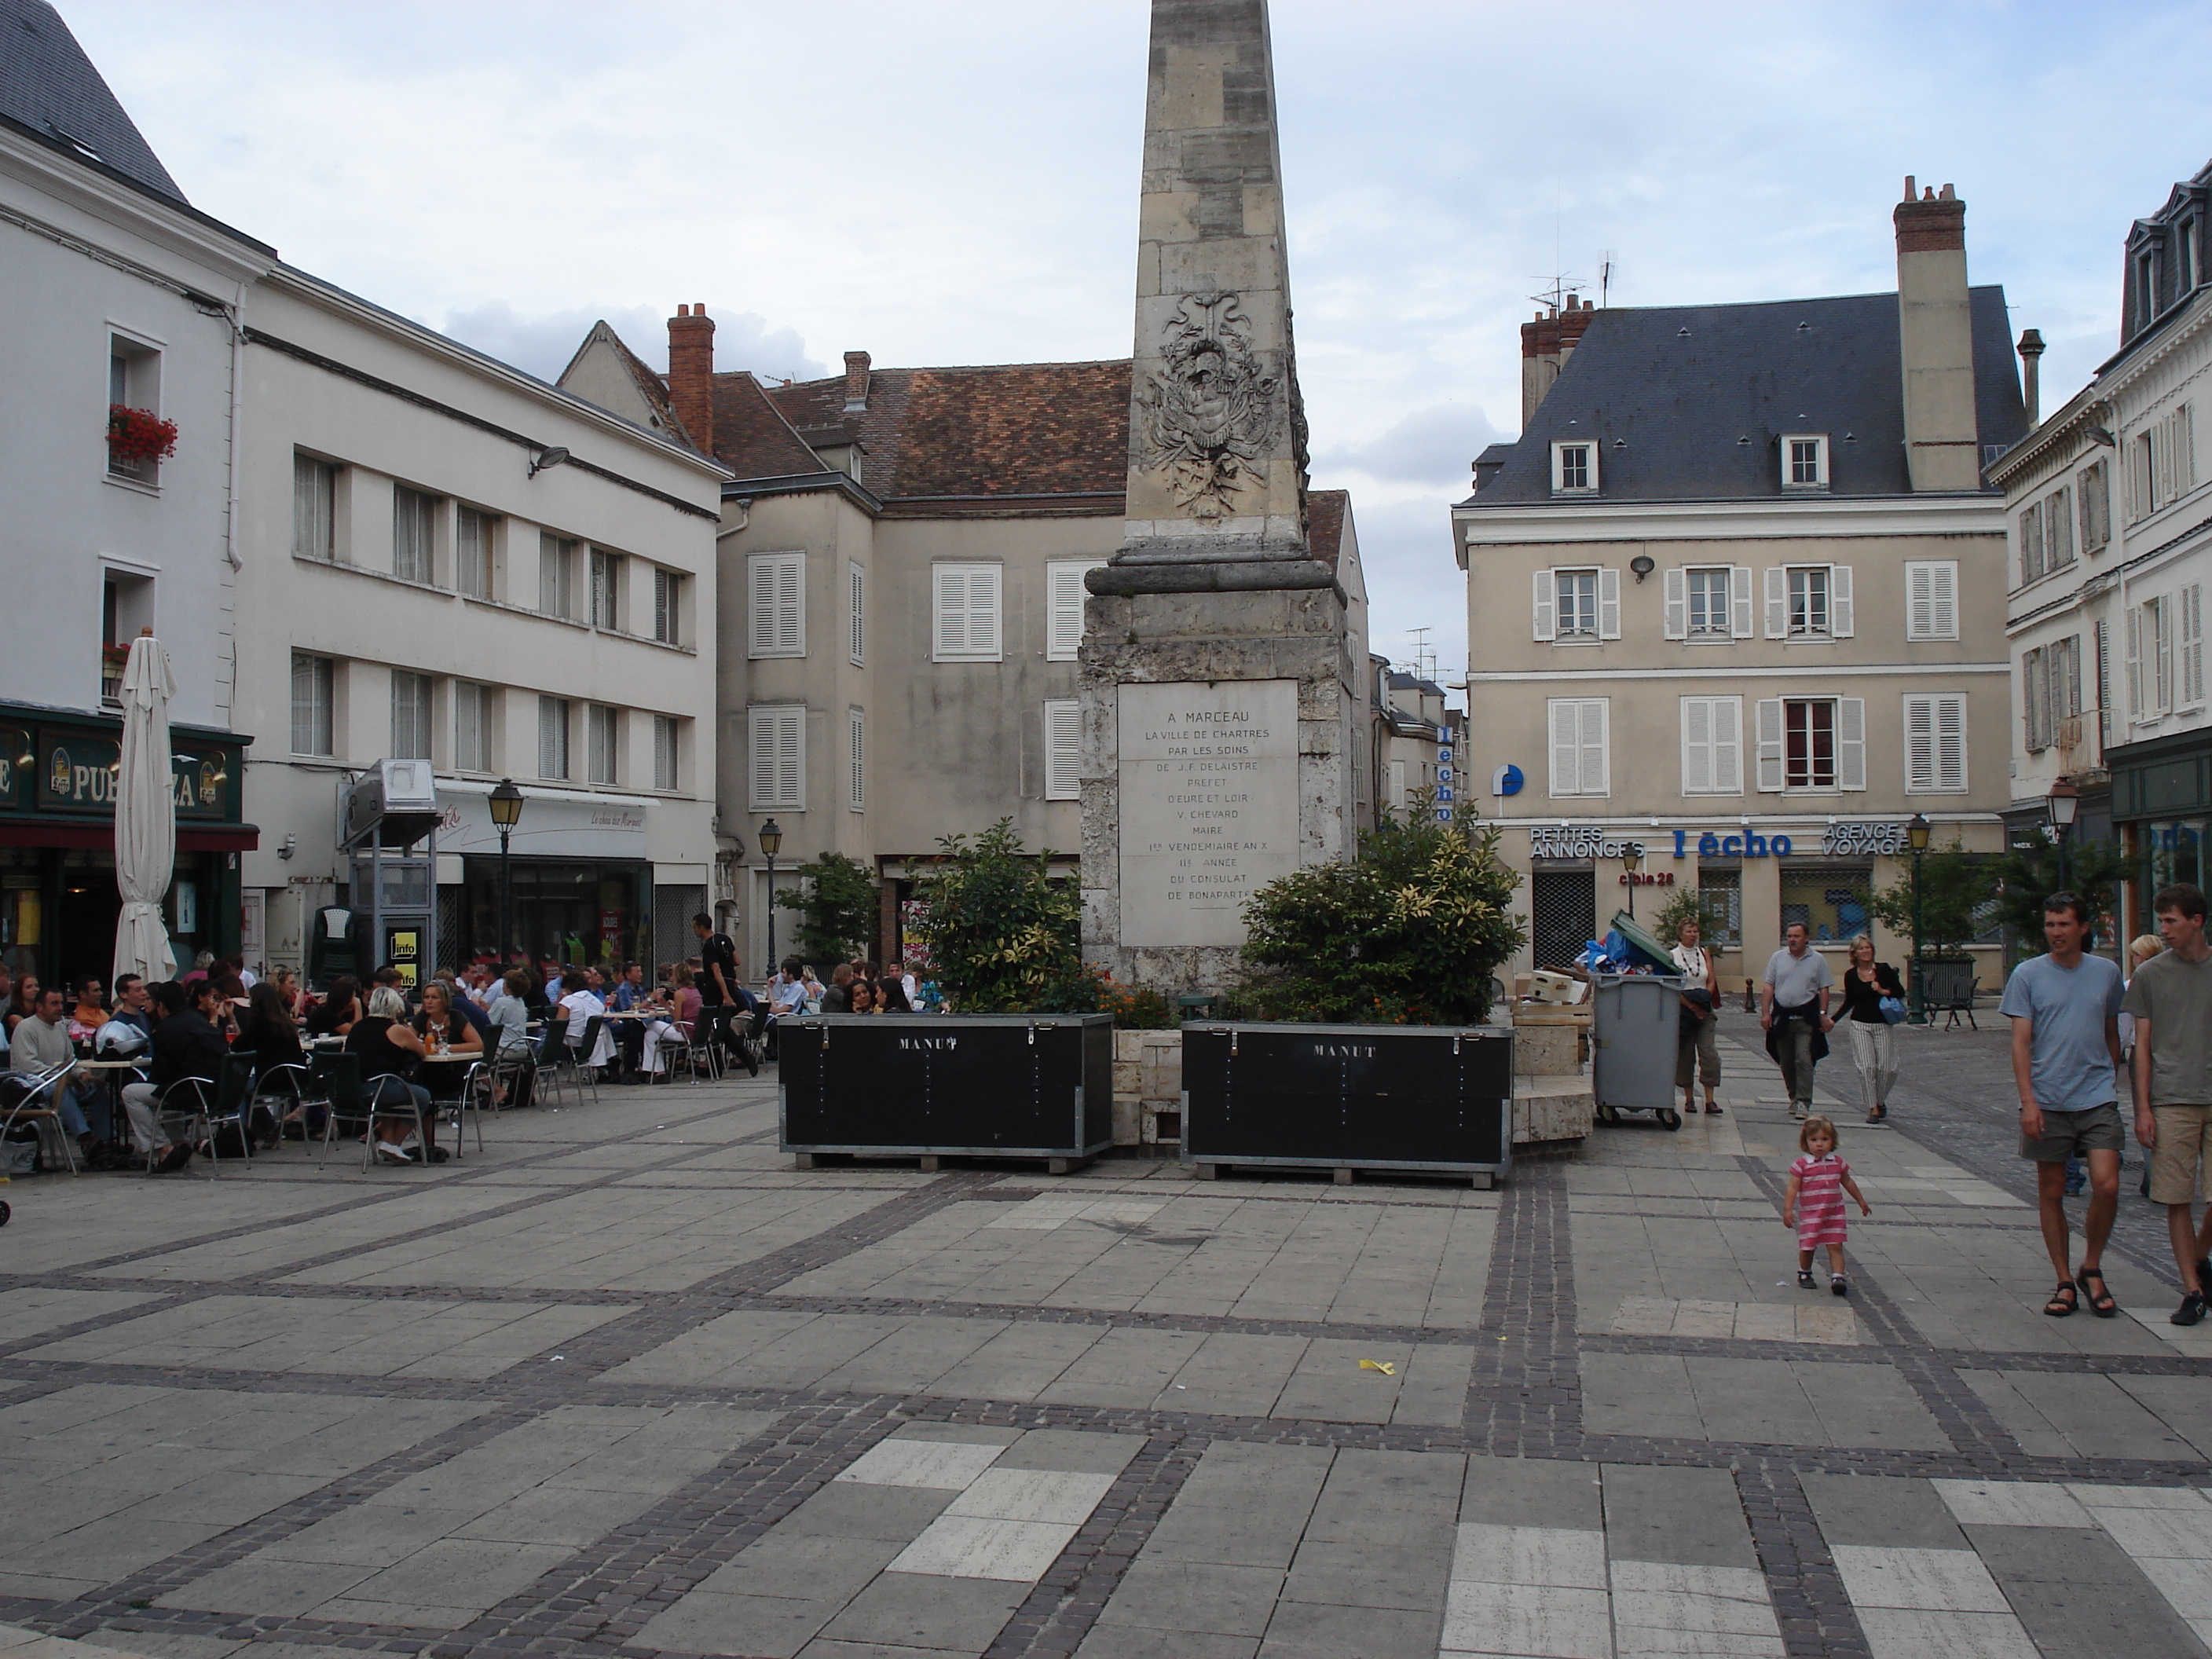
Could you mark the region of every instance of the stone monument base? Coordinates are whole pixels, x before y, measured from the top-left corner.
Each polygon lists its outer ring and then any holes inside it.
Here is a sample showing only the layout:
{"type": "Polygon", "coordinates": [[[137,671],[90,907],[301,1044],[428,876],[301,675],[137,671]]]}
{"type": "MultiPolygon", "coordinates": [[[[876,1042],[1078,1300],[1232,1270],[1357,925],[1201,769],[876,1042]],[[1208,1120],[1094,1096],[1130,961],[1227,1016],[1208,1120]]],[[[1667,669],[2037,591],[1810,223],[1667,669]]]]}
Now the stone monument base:
{"type": "Polygon", "coordinates": [[[1351,856],[1355,680],[1344,596],[1337,584],[1247,590],[1226,586],[1151,592],[1151,580],[1119,563],[1091,572],[1080,676],[1083,718],[1083,937],[1085,958],[1123,981],[1168,994],[1223,990],[1242,975],[1243,907],[1249,894],[1281,873],[1351,856]]]}

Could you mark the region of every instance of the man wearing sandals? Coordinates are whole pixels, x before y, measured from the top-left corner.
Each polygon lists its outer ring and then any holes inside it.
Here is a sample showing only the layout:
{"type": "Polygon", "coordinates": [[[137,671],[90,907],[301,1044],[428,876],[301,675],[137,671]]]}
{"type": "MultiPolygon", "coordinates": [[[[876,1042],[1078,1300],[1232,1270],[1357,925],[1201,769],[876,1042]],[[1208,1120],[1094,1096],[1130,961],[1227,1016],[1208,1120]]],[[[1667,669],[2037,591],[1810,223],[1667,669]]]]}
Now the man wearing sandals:
{"type": "Polygon", "coordinates": [[[2201,887],[2179,883],[2158,890],[2152,902],[2165,951],[2143,963],[2129,986],[2124,1010],[2134,1017],[2136,1051],[2133,1091],[2138,1139],[2151,1155],[2150,1196],[2167,1208],[2170,1237],[2185,1292],[2171,1323],[2191,1326],[2203,1320],[2212,1290],[2212,1209],[2200,1227],[2191,1216],[2195,1191],[2205,1151],[2212,1146],[2212,949],[2205,937],[2207,899],[2201,887]]]}
{"type": "Polygon", "coordinates": [[[2042,1311],[2054,1317],[2067,1316],[2083,1298],[2097,1317],[2112,1317],[2118,1310],[2100,1269],[2101,1254],[2116,1218],[2124,1129],[2116,1103],[2123,981],[2116,964],[2084,952],[2091,919],[2087,901],[2069,891],[2045,899],[2044,921],[2048,952],[2021,963],[2008,979],[1999,1011],[2012,1018],[2012,1063],[2021,1102],[2021,1156],[2037,1164],[2040,1226],[2058,1284],[2042,1311]],[[2088,1169],[2090,1199],[2083,1224],[2084,1249],[2078,1271],[2070,1266],[2070,1236],[2063,1206],[2068,1158],[2082,1158],[2088,1169]]]}

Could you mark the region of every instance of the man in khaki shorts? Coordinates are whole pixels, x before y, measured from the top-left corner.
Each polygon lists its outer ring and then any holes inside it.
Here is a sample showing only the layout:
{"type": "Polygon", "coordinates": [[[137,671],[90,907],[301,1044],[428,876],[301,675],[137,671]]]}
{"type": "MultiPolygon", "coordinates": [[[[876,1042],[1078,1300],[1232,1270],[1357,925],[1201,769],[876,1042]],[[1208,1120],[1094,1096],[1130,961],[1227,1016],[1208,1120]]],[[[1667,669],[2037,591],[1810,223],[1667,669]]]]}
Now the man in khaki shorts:
{"type": "Polygon", "coordinates": [[[2191,1213],[2200,1167],[2212,1147],[2212,944],[2206,939],[2207,896],[2195,884],[2174,884],[2158,890],[2152,903],[2166,951],[2142,965],[2130,986],[2123,1006],[2135,1018],[2136,1048],[2133,1083],[2137,1138],[2151,1154],[2150,1197],[2167,1207],[2169,1232],[2185,1295],[2170,1322],[2188,1327],[2203,1319],[2212,1282],[2212,1206],[2199,1226],[2191,1213]]]}

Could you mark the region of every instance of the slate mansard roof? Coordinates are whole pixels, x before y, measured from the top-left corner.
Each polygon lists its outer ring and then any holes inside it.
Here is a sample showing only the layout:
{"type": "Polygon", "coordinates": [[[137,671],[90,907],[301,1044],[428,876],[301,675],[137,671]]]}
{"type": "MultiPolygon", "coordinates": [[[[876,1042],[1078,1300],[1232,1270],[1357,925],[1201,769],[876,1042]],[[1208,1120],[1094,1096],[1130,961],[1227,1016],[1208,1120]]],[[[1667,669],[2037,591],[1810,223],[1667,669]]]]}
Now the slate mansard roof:
{"type": "Polygon", "coordinates": [[[55,9],[46,0],[0,0],[0,116],[63,152],[87,160],[143,189],[181,206],[190,204],[55,9]]]}
{"type": "MultiPolygon", "coordinates": [[[[1832,497],[1910,495],[1905,450],[1898,296],[1892,293],[1732,305],[1607,309],[1598,312],[1517,443],[1493,446],[1481,459],[1504,465],[1463,506],[1471,510],[1552,501],[1550,446],[1558,440],[1591,439],[1599,444],[1599,490],[1581,501],[1738,501],[1782,496],[1778,442],[1787,434],[1826,434],[1830,439],[1832,497]]],[[[1970,289],[1978,434],[1984,465],[2027,432],[2001,285],[1970,289]]]]}

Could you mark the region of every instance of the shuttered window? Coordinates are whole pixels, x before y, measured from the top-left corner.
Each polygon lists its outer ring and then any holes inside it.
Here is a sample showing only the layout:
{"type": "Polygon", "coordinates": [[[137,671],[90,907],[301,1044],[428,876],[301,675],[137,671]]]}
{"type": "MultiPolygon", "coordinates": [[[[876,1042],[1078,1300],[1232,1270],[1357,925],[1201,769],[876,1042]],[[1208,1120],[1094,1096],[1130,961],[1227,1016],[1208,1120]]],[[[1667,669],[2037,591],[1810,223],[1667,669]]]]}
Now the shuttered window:
{"type": "Polygon", "coordinates": [[[291,712],[291,750],[294,754],[326,757],[334,754],[333,707],[334,695],[334,662],[329,658],[295,651],[291,659],[292,706],[291,712]]]}
{"type": "Polygon", "coordinates": [[[2110,504],[2109,471],[2101,459],[2084,470],[2080,477],[2080,505],[2081,548],[2085,554],[2099,551],[2108,544],[2110,537],[2110,504]]]}
{"type": "Polygon", "coordinates": [[[1079,799],[1080,764],[1080,705],[1077,700],[1048,700],[1043,705],[1043,727],[1045,757],[1045,799],[1074,801],[1079,799]]]}
{"type": "Polygon", "coordinates": [[[1736,696],[1680,698],[1681,743],[1681,791],[1686,795],[1732,795],[1742,793],[1741,748],[1742,698],[1736,696]]]}
{"type": "Polygon", "coordinates": [[[939,563],[933,565],[934,660],[1001,660],[1001,596],[1003,566],[997,563],[939,563]]]}
{"type": "Polygon", "coordinates": [[[749,804],[751,810],[804,810],[804,753],[805,709],[798,706],[763,706],[749,709],[749,804]]]}
{"type": "Polygon", "coordinates": [[[2202,584],[2192,584],[2182,589],[2178,596],[2179,614],[2177,707],[2190,708],[2205,702],[2204,646],[2202,584]]]}
{"type": "Polygon", "coordinates": [[[392,729],[390,755],[394,758],[431,758],[431,739],[432,681],[427,675],[396,670],[392,672],[392,729]]]}
{"type": "Polygon", "coordinates": [[[611,706],[587,704],[587,777],[591,784],[613,786],[618,782],[620,712],[611,706]]]}
{"type": "Polygon", "coordinates": [[[800,552],[754,554],[748,558],[749,656],[755,659],[803,657],[805,653],[805,554],[800,552]]]}
{"type": "Polygon", "coordinates": [[[1771,639],[1822,639],[1850,637],[1855,626],[1851,567],[1838,565],[1770,567],[1765,573],[1765,635],[1771,639]]]}
{"type": "Polygon", "coordinates": [[[1662,630],[1667,639],[1712,640],[1734,637],[1734,572],[1730,567],[1673,568],[1662,574],[1662,630]]]}
{"type": "Polygon", "coordinates": [[[1550,793],[1553,797],[1607,795],[1609,792],[1607,699],[1554,699],[1547,701],[1547,718],[1550,738],[1550,793]]]}
{"type": "Polygon", "coordinates": [[[434,529],[439,505],[438,499],[404,486],[394,485],[393,574],[402,580],[426,585],[434,580],[434,529]]]}
{"type": "Polygon", "coordinates": [[[849,810],[864,811],[866,803],[866,719],[864,711],[851,708],[848,711],[848,802],[849,810]]]}
{"type": "Polygon", "coordinates": [[[1903,698],[1906,792],[1910,793],[1965,793],[1967,788],[1966,708],[1964,694],[1910,695],[1903,698]]]}
{"type": "Polygon", "coordinates": [[[672,793],[679,787],[678,720],[673,716],[656,715],[653,719],[654,750],[654,789],[672,793]]]}
{"type": "Polygon", "coordinates": [[[1863,790],[1866,787],[1864,701],[1857,698],[1759,699],[1754,710],[1755,786],[1761,792],[1863,790]]]}
{"type": "Polygon", "coordinates": [[[866,574],[862,565],[848,562],[848,653],[850,661],[855,665],[864,665],[866,658],[866,574]]]}
{"type": "Polygon", "coordinates": [[[455,551],[456,587],[463,595],[481,599],[492,598],[495,515],[463,506],[457,512],[455,551]]]}
{"type": "Polygon", "coordinates": [[[538,699],[538,775],[546,780],[566,781],[569,775],[569,703],[567,699],[541,696],[538,699]]]}
{"type": "Polygon", "coordinates": [[[1103,561],[1053,562],[1047,565],[1047,659],[1076,661],[1083,637],[1086,591],[1084,586],[1085,573],[1103,561]]]}
{"type": "Polygon", "coordinates": [[[453,703],[455,732],[454,765],[457,770],[482,771],[489,770],[490,726],[494,689],[482,684],[463,680],[455,682],[453,703]]]}
{"type": "Polygon", "coordinates": [[[1905,564],[1907,589],[1907,638],[1912,641],[1954,640],[1959,637],[1957,585],[1958,566],[1956,561],[1912,561],[1905,564]]]}
{"type": "Polygon", "coordinates": [[[594,547],[589,556],[589,621],[593,627],[616,632],[619,628],[619,602],[623,577],[623,560],[620,555],[594,547]]]}
{"type": "Polygon", "coordinates": [[[2130,606],[2127,615],[2127,654],[2130,705],[2132,716],[2138,720],[2153,720],[2170,712],[2173,705],[2174,676],[2174,596],[2164,595],[2130,606]]]}
{"type": "Polygon", "coordinates": [[[295,453],[294,554],[301,557],[328,561],[335,556],[335,484],[337,470],[332,465],[306,455],[295,453]]]}
{"type": "Polygon", "coordinates": [[[684,578],[681,573],[657,568],[654,571],[654,641],[673,646],[679,643],[679,616],[684,578]]]}
{"type": "Polygon", "coordinates": [[[572,540],[542,532],[540,544],[540,611],[547,616],[569,619],[574,615],[573,595],[574,565],[576,544],[572,540]]]}

